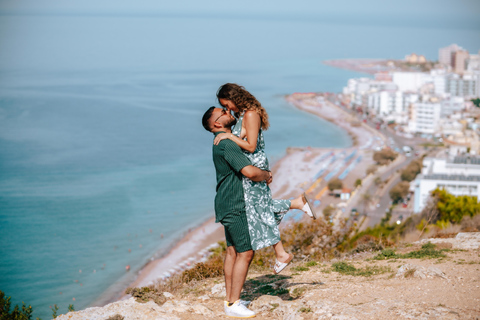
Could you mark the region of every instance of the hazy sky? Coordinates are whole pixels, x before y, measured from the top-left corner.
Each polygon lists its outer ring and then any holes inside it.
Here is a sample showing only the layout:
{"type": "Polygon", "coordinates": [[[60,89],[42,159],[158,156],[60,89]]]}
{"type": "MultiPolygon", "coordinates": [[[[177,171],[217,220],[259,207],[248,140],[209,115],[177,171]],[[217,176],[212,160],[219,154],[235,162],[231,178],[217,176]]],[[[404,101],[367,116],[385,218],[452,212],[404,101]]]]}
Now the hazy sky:
{"type": "Polygon", "coordinates": [[[238,1],[212,0],[208,1],[188,0],[173,1],[149,0],[0,0],[0,69],[26,69],[40,67],[48,68],[69,66],[73,68],[135,66],[161,66],[176,63],[180,65],[212,66],[222,62],[228,65],[233,57],[244,62],[298,57],[303,58],[314,57],[319,59],[357,57],[386,58],[399,58],[408,53],[417,52],[435,60],[439,48],[456,42],[471,52],[478,52],[480,45],[480,0],[360,0],[336,0],[332,1],[310,0],[246,0],[238,1]]]}
{"type": "Polygon", "coordinates": [[[0,12],[5,13],[68,13],[77,14],[81,13],[112,14],[125,13],[172,14],[219,13],[227,15],[243,15],[260,14],[283,15],[283,14],[304,16],[315,15],[355,16],[359,17],[366,16],[425,16],[432,16],[448,19],[454,18],[473,19],[480,13],[480,0],[408,0],[396,1],[374,0],[363,1],[353,0],[322,1],[316,0],[266,0],[261,1],[255,0],[230,1],[218,0],[200,1],[196,0],[178,1],[139,0],[133,1],[115,0],[3,0],[0,3],[0,12]]]}

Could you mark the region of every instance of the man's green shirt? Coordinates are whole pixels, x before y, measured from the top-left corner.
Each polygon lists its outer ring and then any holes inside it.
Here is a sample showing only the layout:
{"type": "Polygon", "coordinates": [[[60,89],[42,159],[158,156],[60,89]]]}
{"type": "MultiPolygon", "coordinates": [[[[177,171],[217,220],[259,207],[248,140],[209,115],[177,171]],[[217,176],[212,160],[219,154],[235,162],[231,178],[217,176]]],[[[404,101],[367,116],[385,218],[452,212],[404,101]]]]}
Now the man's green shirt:
{"type": "MultiPolygon", "coordinates": [[[[242,180],[243,176],[240,172],[243,168],[251,164],[250,160],[244,155],[240,147],[234,142],[228,139],[224,139],[217,145],[213,145],[213,159],[216,171],[217,186],[216,187],[215,208],[216,222],[220,221],[229,213],[243,211],[245,210],[245,204],[242,180]]],[[[222,132],[218,132],[214,134],[216,136],[222,132]]]]}

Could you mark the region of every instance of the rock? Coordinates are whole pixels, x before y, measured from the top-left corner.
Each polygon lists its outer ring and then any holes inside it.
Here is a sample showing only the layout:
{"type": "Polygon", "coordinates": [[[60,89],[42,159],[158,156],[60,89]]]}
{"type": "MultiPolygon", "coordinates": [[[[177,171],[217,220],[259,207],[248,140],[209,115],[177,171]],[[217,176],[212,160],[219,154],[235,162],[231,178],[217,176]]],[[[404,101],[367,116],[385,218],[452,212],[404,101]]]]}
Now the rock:
{"type": "Polygon", "coordinates": [[[252,310],[258,313],[266,311],[272,311],[272,309],[276,309],[277,308],[283,304],[283,300],[277,296],[264,295],[262,296],[252,302],[249,307],[252,310]]]}
{"type": "Polygon", "coordinates": [[[168,292],[163,292],[163,296],[164,294],[165,298],[170,299],[174,298],[173,294],[172,294],[168,292]]]}
{"type": "Polygon", "coordinates": [[[214,317],[215,315],[212,311],[203,305],[199,304],[196,304],[192,306],[193,312],[196,314],[202,315],[208,317],[214,317]]]}
{"type": "Polygon", "coordinates": [[[411,277],[423,279],[428,278],[439,277],[447,279],[446,275],[439,269],[435,267],[430,267],[426,268],[422,266],[411,264],[406,264],[401,266],[397,272],[396,277],[399,278],[403,278],[411,276],[411,277]]]}
{"type": "Polygon", "coordinates": [[[444,247],[446,243],[450,243],[453,249],[462,249],[467,250],[480,248],[480,232],[469,232],[465,233],[458,233],[455,238],[440,238],[424,239],[413,243],[422,245],[426,243],[430,242],[434,244],[442,244],[444,247]]]}
{"type": "Polygon", "coordinates": [[[204,300],[208,300],[211,298],[207,295],[204,295],[197,298],[199,300],[206,301],[204,300]]]}
{"type": "Polygon", "coordinates": [[[170,314],[165,314],[161,307],[152,301],[145,303],[137,303],[133,297],[132,298],[115,302],[102,307],[88,308],[84,310],[75,312],[70,312],[56,318],[60,320],[82,320],[86,319],[93,320],[105,320],[114,315],[118,314],[124,317],[124,320],[135,320],[139,319],[146,320],[180,320],[177,316],[170,314]]]}
{"type": "Polygon", "coordinates": [[[183,313],[193,313],[201,315],[208,317],[213,317],[214,313],[208,308],[201,304],[192,304],[187,301],[180,301],[170,300],[163,304],[162,309],[165,312],[171,314],[172,312],[183,313]]]}
{"type": "Polygon", "coordinates": [[[226,295],[225,283],[221,283],[216,285],[211,289],[211,292],[214,297],[225,297],[226,295]]]}

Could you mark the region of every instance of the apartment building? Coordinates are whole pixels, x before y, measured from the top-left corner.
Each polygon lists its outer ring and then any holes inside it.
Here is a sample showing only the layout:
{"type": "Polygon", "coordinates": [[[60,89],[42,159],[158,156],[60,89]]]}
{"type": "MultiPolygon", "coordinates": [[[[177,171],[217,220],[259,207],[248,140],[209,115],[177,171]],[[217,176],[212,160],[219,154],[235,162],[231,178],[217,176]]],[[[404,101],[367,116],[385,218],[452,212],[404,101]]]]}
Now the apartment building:
{"type": "Polygon", "coordinates": [[[480,197],[480,157],[472,156],[455,156],[452,161],[445,158],[424,158],[422,172],[413,183],[414,185],[414,212],[419,214],[426,205],[430,196],[431,192],[437,188],[442,188],[446,190],[450,193],[456,196],[465,195],[480,197]]]}

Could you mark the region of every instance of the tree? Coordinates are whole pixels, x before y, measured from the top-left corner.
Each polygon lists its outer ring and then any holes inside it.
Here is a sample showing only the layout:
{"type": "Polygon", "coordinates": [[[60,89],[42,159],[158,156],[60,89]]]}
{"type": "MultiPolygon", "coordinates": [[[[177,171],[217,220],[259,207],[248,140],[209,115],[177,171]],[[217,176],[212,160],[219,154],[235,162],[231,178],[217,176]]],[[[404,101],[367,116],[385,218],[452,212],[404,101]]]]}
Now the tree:
{"type": "Polygon", "coordinates": [[[341,180],[337,178],[333,179],[328,183],[328,187],[330,191],[332,191],[336,189],[341,189],[343,186],[343,184],[341,180]]]}
{"type": "Polygon", "coordinates": [[[402,199],[406,197],[409,191],[409,182],[405,181],[401,181],[392,188],[389,193],[390,197],[394,203],[396,203],[402,199]]]}
{"type": "Polygon", "coordinates": [[[372,174],[376,172],[377,171],[377,167],[374,163],[373,165],[371,165],[367,168],[366,172],[367,176],[368,174],[372,174]]]}
{"type": "Polygon", "coordinates": [[[355,187],[358,187],[362,185],[362,180],[360,179],[356,179],[355,183],[354,184],[355,187]]]}
{"type": "Polygon", "coordinates": [[[432,192],[432,196],[437,199],[436,205],[439,212],[438,220],[446,222],[447,221],[454,223],[460,223],[464,216],[468,216],[472,217],[480,213],[480,205],[477,200],[477,197],[473,196],[455,196],[447,192],[446,190],[437,188],[432,192]]]}
{"type": "Polygon", "coordinates": [[[363,205],[363,213],[366,213],[366,209],[369,204],[371,203],[372,199],[372,198],[371,194],[367,192],[361,195],[361,201],[363,205]]]}
{"type": "Polygon", "coordinates": [[[480,108],[480,98],[474,98],[476,99],[471,99],[471,100],[475,106],[480,108]]]}
{"type": "Polygon", "coordinates": [[[407,182],[413,181],[416,177],[421,171],[423,164],[421,159],[416,159],[418,160],[411,161],[407,167],[402,171],[401,176],[402,181],[409,181],[407,182]]]}
{"type": "Polygon", "coordinates": [[[399,155],[392,150],[387,148],[385,148],[380,151],[375,152],[373,156],[373,159],[377,164],[382,165],[388,164],[388,163],[392,161],[399,155]]]}
{"type": "Polygon", "coordinates": [[[330,220],[331,215],[335,212],[335,208],[331,205],[328,205],[323,211],[323,213],[324,217],[327,222],[330,220]]]}

